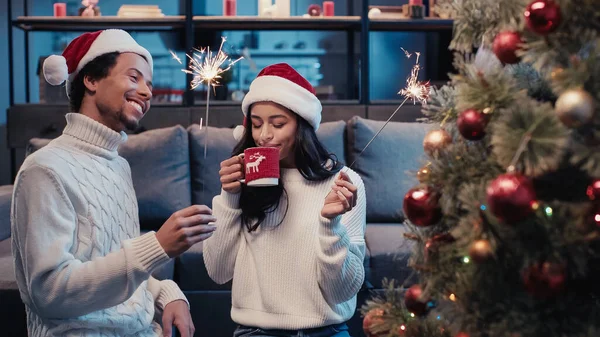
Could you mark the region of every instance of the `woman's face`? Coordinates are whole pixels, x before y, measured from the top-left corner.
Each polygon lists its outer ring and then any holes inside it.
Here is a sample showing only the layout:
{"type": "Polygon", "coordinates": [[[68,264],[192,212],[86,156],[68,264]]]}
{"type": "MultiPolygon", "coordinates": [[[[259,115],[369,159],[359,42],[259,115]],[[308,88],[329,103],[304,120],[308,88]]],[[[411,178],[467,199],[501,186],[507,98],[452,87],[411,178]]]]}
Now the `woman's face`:
{"type": "Polygon", "coordinates": [[[283,167],[295,167],[294,157],[293,153],[295,142],[297,127],[297,115],[280,105],[272,102],[258,102],[253,104],[251,108],[252,136],[255,142],[259,146],[279,148],[280,162],[283,167]]]}

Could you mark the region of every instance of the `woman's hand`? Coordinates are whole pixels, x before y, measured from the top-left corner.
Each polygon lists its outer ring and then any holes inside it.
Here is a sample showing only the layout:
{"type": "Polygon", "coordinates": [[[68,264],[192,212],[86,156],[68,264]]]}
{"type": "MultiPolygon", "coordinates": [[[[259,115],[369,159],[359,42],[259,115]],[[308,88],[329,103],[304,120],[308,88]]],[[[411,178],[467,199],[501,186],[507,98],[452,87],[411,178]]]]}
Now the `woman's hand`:
{"type": "Polygon", "coordinates": [[[325,218],[332,219],[349,211],[357,204],[357,188],[352,182],[349,176],[341,171],[339,176],[336,180],[331,190],[325,199],[323,207],[321,211],[321,216],[325,218]]]}
{"type": "Polygon", "coordinates": [[[219,172],[221,182],[223,190],[230,193],[235,194],[239,193],[241,190],[241,184],[240,179],[243,179],[245,177],[244,170],[244,160],[243,156],[235,156],[220,163],[221,168],[219,172]]]}

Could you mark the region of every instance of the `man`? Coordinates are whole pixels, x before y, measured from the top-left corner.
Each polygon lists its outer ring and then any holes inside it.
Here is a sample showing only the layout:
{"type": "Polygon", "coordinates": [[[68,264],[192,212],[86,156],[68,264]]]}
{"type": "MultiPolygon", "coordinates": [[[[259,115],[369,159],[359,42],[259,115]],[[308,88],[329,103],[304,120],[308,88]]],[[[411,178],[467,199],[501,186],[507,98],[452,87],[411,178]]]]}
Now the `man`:
{"type": "Polygon", "coordinates": [[[18,173],[14,188],[11,218],[13,251],[17,281],[21,296],[26,306],[29,336],[156,336],[161,334],[161,326],[153,321],[156,313],[162,313],[163,335],[170,336],[174,324],[183,337],[192,336],[194,331],[187,300],[176,284],[171,280],[159,281],[150,276],[152,272],[193,245],[211,236],[215,228],[207,223],[216,221],[208,207],[195,205],[179,211],[172,215],[158,231],[140,235],[137,203],[128,162],[117,154],[118,146],[127,140],[125,129],[134,130],[150,106],[152,83],[152,56],[125,31],[112,29],[82,35],[71,42],[61,56],[50,56],[44,64],[44,76],[52,84],[57,85],[66,80],[72,113],[66,114],[67,125],[61,136],[27,158],[18,173]]]}

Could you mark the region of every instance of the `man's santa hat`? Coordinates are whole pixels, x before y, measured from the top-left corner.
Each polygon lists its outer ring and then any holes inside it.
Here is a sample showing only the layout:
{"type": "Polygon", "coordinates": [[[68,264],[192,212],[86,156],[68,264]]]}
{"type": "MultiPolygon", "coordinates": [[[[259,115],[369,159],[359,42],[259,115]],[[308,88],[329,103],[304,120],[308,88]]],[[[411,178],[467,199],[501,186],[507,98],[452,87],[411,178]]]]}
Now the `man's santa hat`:
{"type": "Polygon", "coordinates": [[[117,29],[107,29],[107,30],[85,33],[74,39],[67,47],[61,55],[51,55],[44,61],[43,68],[43,73],[46,81],[52,85],[59,85],[67,81],[66,89],[68,96],[70,89],[70,84],[82,68],[97,57],[109,53],[116,52],[123,53],[128,52],[135,53],[145,58],[150,66],[151,72],[153,68],[153,62],[151,54],[144,48],[139,45],[127,32],[117,29]]]}
{"type": "MultiPolygon", "coordinates": [[[[245,118],[248,113],[252,104],[267,101],[277,103],[289,109],[307,121],[316,131],[320,125],[322,108],[320,101],[316,96],[315,91],[311,84],[294,69],[289,65],[285,63],[280,63],[268,66],[261,71],[251,84],[249,90],[242,103],[242,111],[245,118]]],[[[244,126],[237,126],[234,131],[234,138],[239,141],[243,137],[244,131],[244,126]]]]}

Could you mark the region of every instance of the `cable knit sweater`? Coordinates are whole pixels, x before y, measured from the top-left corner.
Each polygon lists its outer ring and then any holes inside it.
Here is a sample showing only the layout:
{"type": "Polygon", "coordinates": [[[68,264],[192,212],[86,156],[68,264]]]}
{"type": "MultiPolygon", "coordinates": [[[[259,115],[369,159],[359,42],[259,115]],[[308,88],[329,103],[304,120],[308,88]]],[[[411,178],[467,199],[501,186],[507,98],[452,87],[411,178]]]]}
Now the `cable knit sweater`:
{"type": "Polygon", "coordinates": [[[241,224],[241,211],[239,207],[239,194],[232,194],[224,191],[213,199],[213,213],[217,220],[217,229],[212,237],[203,243],[204,259],[210,277],[217,283],[225,283],[233,278],[231,317],[238,324],[269,329],[284,329],[295,330],[325,326],[346,321],[352,317],[356,308],[356,295],[363,283],[365,246],[364,235],[366,224],[366,203],[363,182],[357,174],[348,168],[344,168],[358,189],[358,204],[349,212],[331,220],[321,217],[320,212],[337,175],[323,181],[315,182],[306,180],[297,169],[282,169],[281,176],[289,198],[289,208],[282,223],[277,226],[286,211],[285,197],[277,210],[268,215],[257,231],[250,233],[241,224]]]}
{"type": "Polygon", "coordinates": [[[66,116],[68,124],[62,135],[26,159],[19,172],[15,183],[11,216],[12,230],[12,245],[17,281],[22,299],[26,306],[29,336],[158,336],[161,332],[160,326],[153,322],[156,307],[159,313],[169,302],[179,299],[187,300],[176,284],[171,280],[159,281],[149,275],[169,259],[152,232],[140,236],[137,201],[132,183],[130,168],[126,160],[118,155],[117,149],[127,138],[125,133],[118,133],[84,115],[72,113],[66,116]]]}

